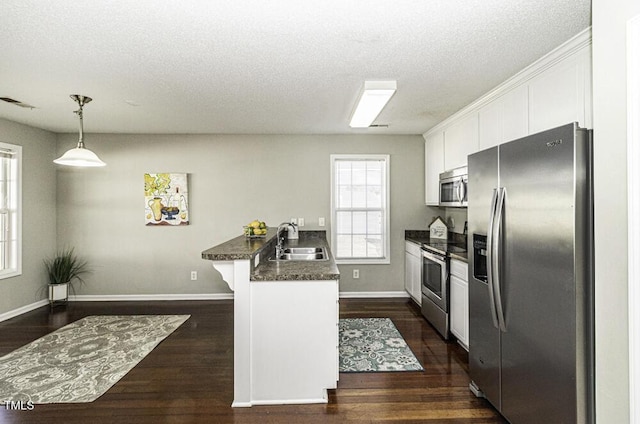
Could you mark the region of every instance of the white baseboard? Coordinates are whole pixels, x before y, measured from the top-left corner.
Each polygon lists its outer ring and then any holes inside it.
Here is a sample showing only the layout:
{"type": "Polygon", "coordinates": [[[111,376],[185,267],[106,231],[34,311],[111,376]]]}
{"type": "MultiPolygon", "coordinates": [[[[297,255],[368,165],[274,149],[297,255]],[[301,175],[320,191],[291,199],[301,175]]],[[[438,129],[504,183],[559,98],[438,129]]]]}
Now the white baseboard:
{"type": "MultiPolygon", "coordinates": [[[[233,300],[233,293],[215,293],[213,294],[157,294],[135,295],[71,295],[68,301],[158,301],[197,300],[233,300]]],[[[409,294],[405,291],[377,291],[373,292],[339,292],[339,298],[408,298],[409,294]]],[[[47,305],[50,304],[46,298],[28,305],[0,314],[0,322],[4,321],[47,305]]]]}
{"type": "Polygon", "coordinates": [[[133,295],[73,295],[69,296],[69,301],[158,301],[197,300],[233,300],[233,293],[215,293],[213,294],[155,294],[133,295]]]}
{"type": "MultiPolygon", "coordinates": [[[[69,301],[139,301],[184,300],[233,300],[234,296],[233,293],[217,293],[213,294],[156,294],[134,295],[69,295],[69,301]]],[[[405,291],[375,291],[373,292],[339,292],[339,298],[408,298],[409,294],[405,291]]]]}
{"type": "Polygon", "coordinates": [[[49,301],[46,299],[44,299],[33,303],[2,314],[0,314],[0,322],[7,320],[20,315],[31,311],[37,309],[41,307],[49,304],[49,301]]]}
{"type": "Polygon", "coordinates": [[[376,291],[374,292],[340,292],[339,295],[340,298],[407,298],[411,296],[405,291],[376,291]]]}
{"type": "MultiPolygon", "coordinates": [[[[306,404],[324,404],[328,403],[328,398],[324,398],[314,399],[315,398],[305,399],[292,399],[270,400],[254,400],[250,402],[248,406],[275,405],[283,405],[306,404]]],[[[245,407],[248,405],[233,402],[232,407],[245,407]]]]}

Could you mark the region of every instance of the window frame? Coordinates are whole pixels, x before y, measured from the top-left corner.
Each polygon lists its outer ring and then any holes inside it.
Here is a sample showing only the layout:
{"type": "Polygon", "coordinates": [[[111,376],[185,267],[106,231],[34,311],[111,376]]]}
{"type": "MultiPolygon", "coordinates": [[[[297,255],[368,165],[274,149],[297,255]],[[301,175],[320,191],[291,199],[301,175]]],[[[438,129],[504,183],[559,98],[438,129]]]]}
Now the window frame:
{"type": "MultiPolygon", "coordinates": [[[[8,225],[9,229],[8,232],[10,240],[14,240],[10,245],[11,249],[8,257],[10,262],[14,260],[14,266],[6,269],[0,269],[0,279],[4,279],[21,275],[22,273],[22,179],[22,163],[23,159],[22,152],[22,146],[12,144],[3,142],[0,142],[0,152],[7,151],[14,155],[16,160],[15,183],[14,189],[16,190],[15,204],[15,209],[9,209],[9,216],[14,215],[17,222],[14,226],[10,221],[8,225]],[[14,239],[10,228],[15,228],[15,237],[14,239]]],[[[0,180],[0,184],[11,184],[10,180],[4,183],[0,180]]]]}
{"type": "MultiPolygon", "coordinates": [[[[390,154],[332,154],[330,157],[330,175],[331,183],[330,192],[331,200],[330,204],[331,212],[331,247],[336,263],[341,264],[390,264],[391,259],[390,244],[390,154]],[[359,257],[341,258],[337,258],[337,215],[338,209],[336,209],[337,202],[336,197],[338,192],[336,186],[336,166],[337,162],[342,160],[347,161],[382,161],[384,172],[384,182],[383,180],[384,193],[382,197],[383,204],[382,208],[383,214],[382,227],[382,245],[383,253],[382,257],[376,258],[363,258],[359,257]]],[[[354,208],[352,209],[365,210],[369,208],[354,208]]]]}

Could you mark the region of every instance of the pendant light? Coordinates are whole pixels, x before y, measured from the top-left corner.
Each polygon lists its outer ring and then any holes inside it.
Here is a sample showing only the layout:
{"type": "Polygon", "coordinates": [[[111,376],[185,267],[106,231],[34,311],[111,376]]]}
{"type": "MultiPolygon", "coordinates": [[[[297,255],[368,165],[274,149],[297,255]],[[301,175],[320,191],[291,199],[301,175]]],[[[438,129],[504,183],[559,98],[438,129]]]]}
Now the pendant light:
{"type": "Polygon", "coordinates": [[[85,148],[83,138],[83,106],[93,100],[92,98],[80,95],[70,95],[71,98],[78,103],[79,109],[75,112],[79,118],[79,140],[76,148],[71,149],[66,152],[59,158],[54,160],[54,163],[62,165],[80,167],[99,167],[106,166],[106,163],[99,159],[97,155],[89,149],[85,148]]]}

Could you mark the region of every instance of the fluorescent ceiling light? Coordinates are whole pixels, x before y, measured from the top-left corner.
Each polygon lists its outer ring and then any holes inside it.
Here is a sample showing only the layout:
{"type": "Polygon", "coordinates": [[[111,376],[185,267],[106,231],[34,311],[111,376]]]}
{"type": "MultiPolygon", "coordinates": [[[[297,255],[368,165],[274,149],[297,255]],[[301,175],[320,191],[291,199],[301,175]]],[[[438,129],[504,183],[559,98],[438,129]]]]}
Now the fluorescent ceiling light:
{"type": "Polygon", "coordinates": [[[360,98],[357,106],[353,113],[350,124],[351,128],[366,128],[370,126],[396,91],[396,80],[391,81],[365,81],[364,90],[360,98]]]}

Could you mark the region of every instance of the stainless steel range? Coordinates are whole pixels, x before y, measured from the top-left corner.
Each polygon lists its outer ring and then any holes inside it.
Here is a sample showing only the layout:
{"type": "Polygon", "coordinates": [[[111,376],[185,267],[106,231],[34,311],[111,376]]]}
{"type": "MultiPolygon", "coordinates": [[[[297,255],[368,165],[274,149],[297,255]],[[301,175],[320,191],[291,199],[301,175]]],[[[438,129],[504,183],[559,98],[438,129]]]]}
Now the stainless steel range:
{"type": "Polygon", "coordinates": [[[432,324],[445,340],[449,340],[449,257],[448,253],[466,253],[466,248],[459,245],[443,242],[422,243],[422,282],[421,286],[422,294],[422,302],[421,311],[424,317],[432,324]]]}

